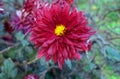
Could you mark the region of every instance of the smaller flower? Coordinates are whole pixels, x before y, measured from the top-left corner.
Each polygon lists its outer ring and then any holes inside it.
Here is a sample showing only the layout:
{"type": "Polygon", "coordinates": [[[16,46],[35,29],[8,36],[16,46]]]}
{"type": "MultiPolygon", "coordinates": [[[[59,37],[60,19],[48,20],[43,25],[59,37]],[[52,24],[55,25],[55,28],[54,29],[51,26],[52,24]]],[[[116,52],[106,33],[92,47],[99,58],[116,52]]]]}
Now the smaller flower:
{"type": "Polygon", "coordinates": [[[34,74],[30,74],[26,76],[22,79],[39,79],[39,76],[34,74]]]}
{"type": "Polygon", "coordinates": [[[11,25],[16,31],[20,31],[21,30],[26,34],[28,34],[30,30],[30,28],[32,24],[32,16],[28,16],[28,14],[23,12],[23,11],[18,10],[17,12],[16,10],[16,14],[12,17],[11,21],[11,25]]]}
{"type": "Polygon", "coordinates": [[[28,33],[29,33],[33,24],[32,24],[34,20],[34,16],[33,13],[37,10],[38,6],[39,5],[37,1],[39,0],[24,0],[23,6],[22,10],[17,10],[15,15],[13,17],[11,21],[11,24],[13,28],[17,31],[21,31],[20,30],[24,32],[26,36],[28,33]]]}
{"type": "Polygon", "coordinates": [[[17,31],[21,30],[23,26],[22,23],[23,22],[22,19],[22,11],[16,11],[16,12],[15,16],[14,14],[11,20],[11,26],[17,31]]]}
{"type": "Polygon", "coordinates": [[[0,14],[2,14],[4,10],[2,7],[2,3],[0,3],[0,14]]]}

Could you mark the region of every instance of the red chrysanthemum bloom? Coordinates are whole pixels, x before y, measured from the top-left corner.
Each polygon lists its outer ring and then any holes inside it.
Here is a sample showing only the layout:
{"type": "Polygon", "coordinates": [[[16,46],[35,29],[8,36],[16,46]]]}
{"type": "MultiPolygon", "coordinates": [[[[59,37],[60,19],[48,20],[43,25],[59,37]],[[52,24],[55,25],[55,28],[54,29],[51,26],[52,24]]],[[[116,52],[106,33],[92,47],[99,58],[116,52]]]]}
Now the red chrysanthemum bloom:
{"type": "Polygon", "coordinates": [[[39,79],[39,76],[34,74],[30,74],[26,76],[22,79],[39,79]]]}
{"type": "Polygon", "coordinates": [[[71,10],[69,5],[67,4],[65,4],[62,6],[58,4],[53,5],[53,4],[49,6],[45,6],[43,10],[39,9],[35,15],[37,16],[32,29],[30,39],[39,49],[37,56],[37,58],[40,58],[44,56],[46,58],[46,62],[47,61],[51,59],[55,62],[58,62],[59,67],[62,68],[62,64],[63,65],[65,60],[69,59],[71,60],[75,58],[79,60],[80,60],[80,55],[78,51],[81,51],[88,50],[88,45],[87,41],[94,32],[91,32],[91,28],[89,26],[88,28],[88,23],[86,17],[85,17],[83,12],[79,11],[76,10],[76,7],[71,10]]]}

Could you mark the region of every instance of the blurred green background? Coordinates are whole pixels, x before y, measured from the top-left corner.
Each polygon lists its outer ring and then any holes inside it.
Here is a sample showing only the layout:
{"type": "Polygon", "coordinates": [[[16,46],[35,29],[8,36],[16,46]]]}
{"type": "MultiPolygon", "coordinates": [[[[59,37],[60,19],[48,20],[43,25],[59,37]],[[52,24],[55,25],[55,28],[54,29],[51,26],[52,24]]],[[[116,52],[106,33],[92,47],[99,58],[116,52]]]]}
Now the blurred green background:
{"type": "Polygon", "coordinates": [[[93,45],[91,51],[87,52],[86,54],[82,54],[82,57],[80,61],[72,60],[74,61],[66,61],[66,63],[63,67],[63,70],[58,69],[57,65],[52,62],[53,61],[45,62],[44,58],[37,60],[35,59],[36,53],[37,52],[34,46],[28,40],[29,35],[26,38],[22,32],[18,32],[12,31],[14,32],[10,33],[9,30],[5,30],[12,26],[10,26],[10,19],[14,13],[22,8],[22,0],[2,0],[4,10],[4,14],[0,14],[0,79],[23,79],[24,76],[28,74],[35,74],[41,77],[39,78],[42,79],[120,79],[120,0],[74,0],[74,2],[73,6],[76,5],[78,9],[78,10],[86,12],[85,13],[85,17],[86,15],[89,22],[89,26],[91,26],[95,31],[96,29],[96,34],[90,38],[90,42],[91,40],[93,45]]]}

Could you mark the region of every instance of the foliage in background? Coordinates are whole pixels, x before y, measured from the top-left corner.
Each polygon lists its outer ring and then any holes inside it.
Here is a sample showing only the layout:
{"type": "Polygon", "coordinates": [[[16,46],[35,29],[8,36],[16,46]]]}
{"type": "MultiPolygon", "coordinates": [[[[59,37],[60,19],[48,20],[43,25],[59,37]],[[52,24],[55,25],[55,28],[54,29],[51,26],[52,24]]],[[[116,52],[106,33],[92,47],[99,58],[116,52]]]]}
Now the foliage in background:
{"type": "Polygon", "coordinates": [[[43,78],[50,79],[120,79],[120,28],[120,0],[75,0],[74,2],[77,6],[79,10],[85,11],[87,17],[89,21],[89,25],[93,27],[97,32],[90,40],[91,40],[93,45],[91,51],[85,54],[82,54],[82,57],[80,61],[75,60],[71,62],[70,63],[69,59],[63,67],[63,70],[59,70],[56,64],[55,64],[51,61],[46,63],[44,58],[37,60],[35,59],[36,53],[36,48],[28,41],[28,37],[25,37],[23,33],[21,32],[17,32],[13,31],[10,25],[10,19],[13,14],[18,10],[22,8],[22,0],[2,0],[3,4],[4,12],[4,14],[0,14],[0,79],[21,79],[28,74],[35,74],[40,76],[40,79],[45,79],[43,78]]]}

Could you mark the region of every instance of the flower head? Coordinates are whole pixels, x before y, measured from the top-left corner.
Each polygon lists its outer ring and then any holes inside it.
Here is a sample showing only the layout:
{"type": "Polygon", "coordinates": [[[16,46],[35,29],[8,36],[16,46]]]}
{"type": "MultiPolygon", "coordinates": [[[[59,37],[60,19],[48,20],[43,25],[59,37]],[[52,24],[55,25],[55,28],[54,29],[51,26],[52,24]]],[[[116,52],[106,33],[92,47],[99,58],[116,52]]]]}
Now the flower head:
{"type": "Polygon", "coordinates": [[[0,1],[0,14],[2,14],[4,10],[2,7],[2,3],[0,1]]]}
{"type": "Polygon", "coordinates": [[[20,31],[21,30],[26,34],[28,34],[30,32],[33,20],[33,16],[31,15],[27,15],[29,14],[20,10],[19,10],[15,12],[17,13],[15,14],[14,15],[11,20],[11,25],[13,28],[14,29],[16,30],[14,31],[20,31]]]}
{"type": "Polygon", "coordinates": [[[33,14],[32,14],[34,10],[36,10],[35,6],[37,6],[35,4],[37,0],[24,0],[23,7],[23,9],[21,10],[17,10],[15,15],[12,17],[11,21],[11,25],[16,31],[20,31],[21,30],[26,34],[28,34],[30,32],[33,20],[33,14]]]}
{"type": "Polygon", "coordinates": [[[62,64],[63,65],[65,60],[69,59],[71,60],[75,58],[79,60],[80,60],[80,55],[78,51],[83,51],[88,49],[85,47],[88,47],[87,41],[94,32],[91,32],[91,28],[89,26],[88,28],[88,23],[86,17],[85,17],[83,12],[79,11],[76,10],[76,7],[71,10],[70,11],[70,6],[67,4],[65,4],[62,6],[58,4],[53,4],[49,6],[45,6],[43,10],[40,10],[40,8],[36,14],[36,22],[35,20],[34,25],[32,28],[30,39],[39,49],[38,51],[37,58],[40,58],[44,56],[46,58],[46,62],[47,61],[51,59],[55,62],[58,62],[60,68],[62,68],[62,64]]]}
{"type": "Polygon", "coordinates": [[[34,74],[30,74],[26,76],[22,79],[39,79],[39,76],[38,76],[34,74]]]}
{"type": "Polygon", "coordinates": [[[22,30],[25,34],[26,36],[31,30],[32,25],[33,27],[33,22],[35,19],[35,15],[34,14],[38,9],[38,8],[42,9],[45,4],[44,2],[42,3],[41,4],[40,0],[24,0],[23,6],[22,10],[17,10],[15,15],[14,13],[14,16],[12,16],[11,22],[11,26],[17,31],[21,31],[22,30]]]}

